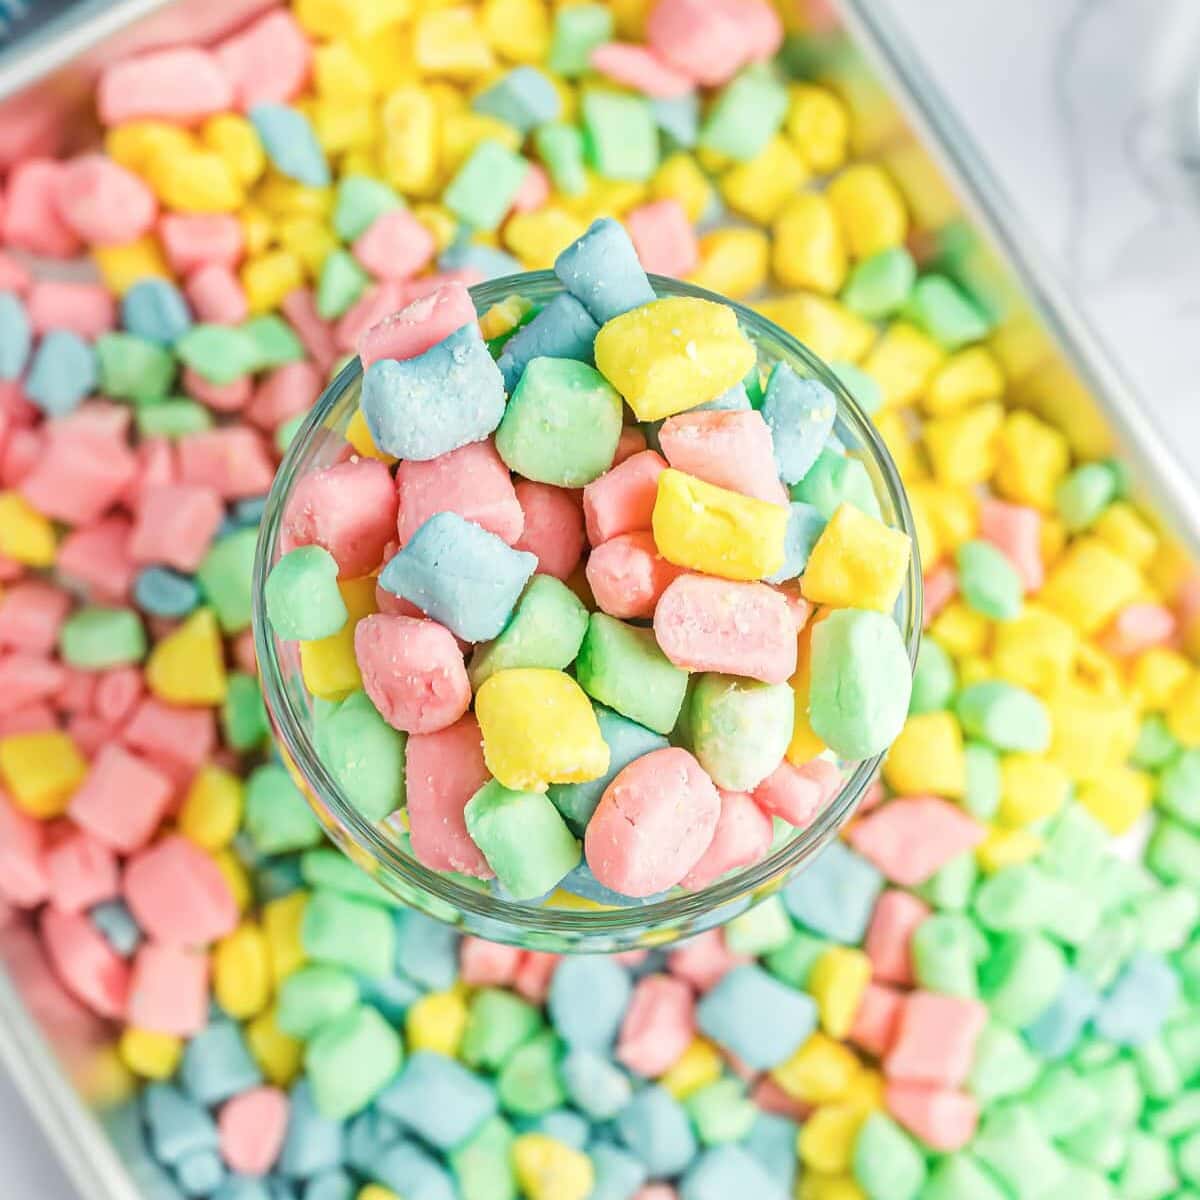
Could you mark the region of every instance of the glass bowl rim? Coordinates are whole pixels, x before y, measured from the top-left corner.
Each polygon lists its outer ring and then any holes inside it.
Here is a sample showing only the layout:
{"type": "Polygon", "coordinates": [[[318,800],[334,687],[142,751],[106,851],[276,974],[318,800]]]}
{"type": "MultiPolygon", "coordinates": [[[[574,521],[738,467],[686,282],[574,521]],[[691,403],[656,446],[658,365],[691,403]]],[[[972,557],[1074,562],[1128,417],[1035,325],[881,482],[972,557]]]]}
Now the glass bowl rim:
{"type": "MultiPolygon", "coordinates": [[[[333,815],[337,825],[336,842],[349,841],[359,853],[351,856],[359,866],[363,855],[378,869],[369,873],[386,887],[389,872],[408,886],[481,919],[510,925],[522,934],[579,937],[615,934],[685,923],[775,884],[821,850],[844,825],[875,775],[886,751],[860,762],[814,821],[757,863],[721,877],[704,888],[657,901],[618,908],[555,909],[507,900],[488,890],[473,888],[422,864],[395,845],[346,798],[321,760],[305,719],[295,710],[265,613],[264,587],[281,531],[283,513],[307,451],[318,435],[331,433],[325,420],[364,372],[356,354],[326,386],[293,437],[272,482],[258,536],[252,577],[252,628],[260,681],[269,718],[290,762],[333,815]]],[[[907,592],[909,629],[901,628],[911,668],[915,669],[922,629],[922,576],[912,513],[897,468],[878,431],[832,370],[792,334],[747,306],[681,280],[649,274],[656,298],[683,296],[713,301],[732,308],[757,344],[766,335],[834,393],[838,401],[838,418],[848,423],[879,470],[902,530],[911,538],[912,552],[902,596],[907,592]]],[[[552,270],[508,274],[470,287],[477,314],[514,294],[565,289],[552,270]]]]}

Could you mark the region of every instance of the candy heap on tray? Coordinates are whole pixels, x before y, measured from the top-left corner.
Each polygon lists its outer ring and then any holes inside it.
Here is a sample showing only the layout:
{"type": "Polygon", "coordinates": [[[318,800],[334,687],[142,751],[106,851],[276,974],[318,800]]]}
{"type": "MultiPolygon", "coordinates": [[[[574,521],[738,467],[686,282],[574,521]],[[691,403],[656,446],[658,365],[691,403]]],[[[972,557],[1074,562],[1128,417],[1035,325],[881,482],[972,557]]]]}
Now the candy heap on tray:
{"type": "Polygon", "coordinates": [[[302,678],[317,702],[316,741],[327,765],[368,819],[396,822],[424,866],[497,881],[511,899],[538,900],[559,887],[590,900],[640,899],[702,886],[769,853],[778,815],[784,836],[809,823],[842,782],[825,750],[853,761],[883,752],[904,726],[913,674],[893,611],[910,565],[909,536],[884,524],[865,467],[832,440],[837,401],[829,388],[779,361],[762,377],[755,348],[730,306],[697,297],[656,298],[623,226],[606,217],[561,253],[554,270],[566,289],[539,311],[515,295],[484,316],[488,328],[521,312],[522,323],[486,340],[464,286],[450,283],[367,329],[359,344],[365,372],[352,424],[366,453],[299,476],[283,514],[283,553],[266,582],[267,615],[277,635],[298,641],[302,678]],[[855,494],[817,482],[821,457],[864,486],[855,494]]]}
{"type": "MultiPolygon", "coordinates": [[[[883,166],[877,131],[851,112],[861,93],[824,85],[822,39],[798,35],[772,64],[780,30],[770,8],[753,0],[614,0],[614,4],[296,0],[216,45],[154,52],[109,68],[96,91],[104,149],[60,160],[41,110],[6,125],[0,285],[0,879],[8,941],[28,925],[78,1004],[112,1024],[116,1048],[95,1063],[89,1087],[129,1171],[150,1200],[629,1200],[861,1200],[1193,1200],[1200,1192],[1200,681],[1195,577],[1130,497],[1124,471],[1070,407],[1055,367],[1021,357],[962,255],[936,260],[910,215],[935,208],[902,156],[883,166]],[[727,927],[669,952],[571,960],[483,943],[398,908],[333,849],[270,748],[246,635],[254,527],[278,454],[339,358],[377,320],[446,284],[550,263],[601,216],[621,219],[646,266],[752,301],[832,363],[874,418],[907,480],[926,577],[927,630],[904,726],[869,805],[809,871],[727,927]],[[69,282],[27,259],[67,259],[87,250],[104,284],[69,282]]],[[[831,495],[847,487],[837,455],[819,467],[831,495]]]]}

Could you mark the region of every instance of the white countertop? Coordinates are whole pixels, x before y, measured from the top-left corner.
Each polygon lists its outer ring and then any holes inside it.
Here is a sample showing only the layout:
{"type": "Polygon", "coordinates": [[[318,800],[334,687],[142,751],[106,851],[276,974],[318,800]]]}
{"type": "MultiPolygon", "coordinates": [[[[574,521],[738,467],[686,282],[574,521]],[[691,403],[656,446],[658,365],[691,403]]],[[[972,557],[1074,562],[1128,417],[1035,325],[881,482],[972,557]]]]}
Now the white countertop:
{"type": "MultiPolygon", "coordinates": [[[[922,51],[930,72],[971,133],[1069,286],[1085,298],[1085,313],[1153,408],[1153,418],[1194,476],[1200,471],[1200,192],[1200,8],[1188,0],[939,0],[875,0],[890,4],[922,51]]],[[[0,1073],[0,1162],[5,1163],[4,1195],[41,1200],[78,1200],[8,1080],[0,1073]]]]}

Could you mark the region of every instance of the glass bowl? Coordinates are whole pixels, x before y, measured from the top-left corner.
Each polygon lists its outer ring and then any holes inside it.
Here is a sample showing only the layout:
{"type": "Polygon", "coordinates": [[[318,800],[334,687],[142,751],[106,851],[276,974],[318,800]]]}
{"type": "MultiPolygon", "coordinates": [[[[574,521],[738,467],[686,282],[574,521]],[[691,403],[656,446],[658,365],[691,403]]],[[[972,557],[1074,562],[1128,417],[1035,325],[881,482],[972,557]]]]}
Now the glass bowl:
{"type": "MultiPolygon", "coordinates": [[[[876,773],[881,756],[843,766],[843,785],[805,829],[792,831],[761,862],[726,875],[704,889],[622,907],[603,907],[559,893],[542,903],[510,901],[485,882],[448,875],[424,867],[405,849],[389,819],[377,824],[365,818],[340,790],[315,750],[314,703],[303,686],[296,646],[276,639],[265,617],[263,595],[266,576],[281,554],[281,520],[297,482],[307,474],[337,462],[348,453],[344,433],[359,404],[362,364],[355,358],[333,379],[305,420],[288,449],[272,487],[260,529],[254,573],[253,629],[264,697],[282,757],[333,841],[377,882],[408,905],[478,936],[533,949],[555,952],[611,952],[662,945],[724,923],[779,889],[814,858],[847,821],[876,773]]],[[[835,433],[847,451],[861,460],[870,476],[885,522],[913,536],[912,516],[894,463],[873,426],[830,369],[793,337],[752,310],[672,278],[650,277],[657,296],[692,296],[730,304],[757,349],[760,369],[784,360],[801,376],[820,379],[838,399],[835,433]]],[[[552,271],[540,271],[498,278],[470,289],[478,313],[515,293],[543,306],[563,290],[552,271]]],[[[911,660],[915,664],[921,629],[921,575],[913,538],[913,560],[895,611],[911,660]]]]}

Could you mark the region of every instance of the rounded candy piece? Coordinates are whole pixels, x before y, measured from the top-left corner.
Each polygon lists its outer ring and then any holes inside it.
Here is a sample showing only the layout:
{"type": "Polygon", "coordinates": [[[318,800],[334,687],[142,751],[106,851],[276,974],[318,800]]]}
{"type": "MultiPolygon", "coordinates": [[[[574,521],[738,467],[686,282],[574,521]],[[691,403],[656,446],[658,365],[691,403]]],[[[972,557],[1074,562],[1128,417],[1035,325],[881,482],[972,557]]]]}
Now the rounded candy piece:
{"type": "Polygon", "coordinates": [[[792,735],[794,722],[794,696],[787,683],[769,684],[725,674],[707,673],[698,677],[693,687],[688,707],[688,725],[691,747],[697,758],[719,787],[733,791],[752,791],[782,763],[792,735]]]}
{"type": "Polygon", "coordinates": [[[849,608],[834,610],[812,629],[812,675],[809,694],[810,720],[814,731],[838,756],[856,761],[881,752],[894,741],[904,724],[910,697],[912,675],[902,636],[895,622],[885,614],[849,608]]]}
{"type": "Polygon", "coordinates": [[[316,544],[327,550],[337,562],[341,579],[350,579],[369,574],[380,564],[386,544],[396,535],[396,491],[389,471],[383,463],[372,459],[351,459],[302,477],[295,487],[284,518],[284,548],[288,551],[299,546],[316,544]]]}
{"type": "Polygon", "coordinates": [[[571,492],[549,485],[526,480],[518,480],[514,489],[524,515],[522,535],[514,542],[514,548],[534,554],[537,559],[537,572],[565,581],[578,565],[585,541],[584,519],[577,502],[571,492]]]}
{"type": "Polygon", "coordinates": [[[550,783],[576,783],[596,778],[608,768],[609,752],[588,699],[579,684],[561,671],[531,668],[499,671],[484,682],[475,698],[476,713],[483,738],[485,762],[498,781],[509,789],[542,791],[550,783]]]}
{"type": "Polygon", "coordinates": [[[496,449],[508,467],[525,478],[562,487],[581,487],[601,476],[612,464],[622,428],[622,399],[594,368],[572,359],[543,357],[533,359],[524,369],[494,436],[496,449]]]}
{"type": "Polygon", "coordinates": [[[716,398],[742,380],[757,360],[754,346],[740,329],[734,310],[717,302],[688,297],[652,301],[606,321],[595,339],[596,367],[622,395],[640,421],[652,421],[690,409],[716,398]]]}
{"type": "Polygon", "coordinates": [[[796,670],[797,644],[795,622],[784,596],[764,584],[737,582],[696,575],[683,575],[671,582],[659,599],[653,615],[655,636],[665,655],[676,665],[690,671],[712,671],[748,677],[768,683],[784,683],[796,670]]]}
{"type": "Polygon", "coordinates": [[[669,562],[659,554],[652,535],[648,530],[619,535],[595,547],[588,558],[585,571],[588,585],[599,609],[616,618],[650,618],[654,615],[659,601],[671,583],[679,577],[681,568],[669,562]]]}
{"type": "Polygon", "coordinates": [[[349,615],[337,585],[338,565],[331,554],[321,546],[312,545],[299,547],[285,554],[272,568],[267,580],[264,595],[268,618],[278,636],[287,640],[312,640],[330,636],[343,627],[349,615]]]}
{"type": "Polygon", "coordinates": [[[153,194],[140,178],[109,158],[97,154],[82,157],[65,164],[56,181],[55,195],[58,211],[66,223],[85,241],[93,245],[121,244],[137,240],[151,227],[157,214],[157,203],[153,194]]]}
{"type": "Polygon", "coordinates": [[[720,791],[721,812],[709,847],[680,883],[685,889],[695,891],[707,886],[733,869],[751,865],[761,860],[769,852],[773,838],[773,823],[770,816],[758,806],[751,796],[743,792],[720,791]]]}
{"type": "Polygon", "coordinates": [[[360,620],[354,632],[354,648],[365,691],[388,724],[407,733],[432,733],[453,724],[465,713],[471,702],[471,691],[462,654],[450,631],[436,622],[399,615],[377,613],[360,620]]]}
{"type": "Polygon", "coordinates": [[[622,770],[607,788],[586,830],[585,847],[588,865],[600,883],[614,891],[633,897],[649,896],[675,886],[693,869],[712,841],[722,806],[716,787],[696,759],[684,749],[670,747],[641,756],[622,770]]]}

